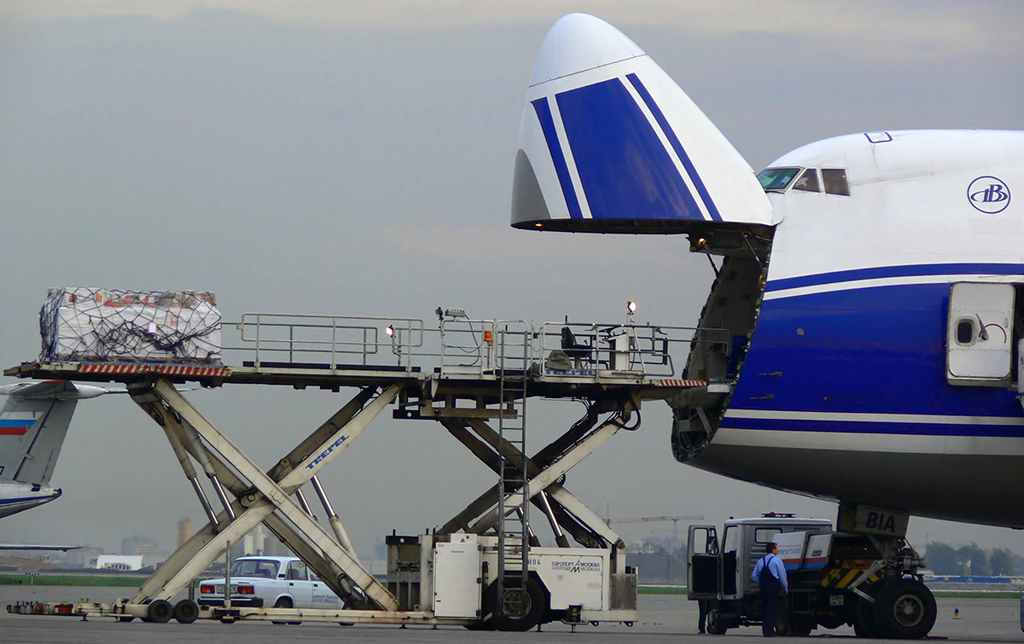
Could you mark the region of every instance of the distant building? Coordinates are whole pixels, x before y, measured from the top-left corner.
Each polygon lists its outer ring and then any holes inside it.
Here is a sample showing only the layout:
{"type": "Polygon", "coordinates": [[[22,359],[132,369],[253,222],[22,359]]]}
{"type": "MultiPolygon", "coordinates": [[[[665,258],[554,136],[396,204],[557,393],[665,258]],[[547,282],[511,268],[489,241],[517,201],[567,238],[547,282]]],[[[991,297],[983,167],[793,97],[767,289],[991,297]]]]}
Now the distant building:
{"type": "Polygon", "coordinates": [[[190,518],[183,518],[178,522],[177,529],[178,527],[177,534],[178,534],[177,541],[177,545],[179,548],[187,542],[192,537],[192,526],[190,518]]]}
{"type": "Polygon", "coordinates": [[[146,537],[135,536],[131,538],[122,540],[122,550],[121,554],[128,555],[160,555],[159,544],[157,540],[146,537]]]}
{"type": "Polygon", "coordinates": [[[97,560],[96,565],[96,569],[106,570],[131,571],[136,571],[143,568],[144,555],[100,555],[97,560]]]}
{"type": "Polygon", "coordinates": [[[79,549],[68,551],[66,558],[68,566],[74,568],[95,568],[99,557],[105,553],[102,548],[86,546],[79,549]]]}
{"type": "Polygon", "coordinates": [[[245,555],[266,555],[266,534],[261,523],[243,538],[243,551],[245,555]]]}

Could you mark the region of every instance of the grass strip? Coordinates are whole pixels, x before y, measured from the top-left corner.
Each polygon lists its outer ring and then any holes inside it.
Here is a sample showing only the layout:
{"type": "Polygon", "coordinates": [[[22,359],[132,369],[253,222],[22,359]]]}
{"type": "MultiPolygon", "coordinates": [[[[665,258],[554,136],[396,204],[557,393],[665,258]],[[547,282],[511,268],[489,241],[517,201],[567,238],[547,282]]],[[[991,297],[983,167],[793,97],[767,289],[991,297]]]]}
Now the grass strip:
{"type": "Polygon", "coordinates": [[[145,576],[100,575],[62,574],[28,574],[9,573],[0,575],[0,585],[7,586],[11,585],[34,586],[73,586],[96,587],[140,587],[145,580],[145,576]]]}

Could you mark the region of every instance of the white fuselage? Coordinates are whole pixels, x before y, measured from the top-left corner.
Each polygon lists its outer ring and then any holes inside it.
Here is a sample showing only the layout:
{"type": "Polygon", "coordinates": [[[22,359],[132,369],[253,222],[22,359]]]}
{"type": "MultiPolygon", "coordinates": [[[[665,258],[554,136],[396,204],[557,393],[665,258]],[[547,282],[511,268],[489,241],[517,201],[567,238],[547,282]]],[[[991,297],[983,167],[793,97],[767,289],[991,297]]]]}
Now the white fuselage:
{"type": "Polygon", "coordinates": [[[33,508],[54,500],[61,495],[61,490],[52,488],[14,482],[0,483],[0,518],[33,508]]]}

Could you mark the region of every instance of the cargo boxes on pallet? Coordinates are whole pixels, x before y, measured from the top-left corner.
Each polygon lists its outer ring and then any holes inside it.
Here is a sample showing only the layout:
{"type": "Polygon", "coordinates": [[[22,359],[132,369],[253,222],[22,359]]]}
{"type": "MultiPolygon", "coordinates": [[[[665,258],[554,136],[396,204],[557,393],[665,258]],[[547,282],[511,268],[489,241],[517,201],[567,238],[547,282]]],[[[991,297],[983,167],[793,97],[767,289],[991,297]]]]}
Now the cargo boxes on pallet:
{"type": "Polygon", "coordinates": [[[51,289],[40,313],[43,361],[79,360],[162,362],[191,362],[219,364],[221,360],[221,316],[213,293],[192,291],[134,291],[78,287],[51,289]]]}

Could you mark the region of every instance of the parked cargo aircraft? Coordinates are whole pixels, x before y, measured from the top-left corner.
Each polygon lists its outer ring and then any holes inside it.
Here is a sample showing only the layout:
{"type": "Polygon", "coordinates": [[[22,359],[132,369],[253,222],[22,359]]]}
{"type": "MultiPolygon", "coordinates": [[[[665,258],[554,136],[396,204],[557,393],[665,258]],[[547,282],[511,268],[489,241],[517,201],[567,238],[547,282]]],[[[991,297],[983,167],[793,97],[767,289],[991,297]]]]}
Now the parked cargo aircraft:
{"type": "MultiPolygon", "coordinates": [[[[57,499],[62,493],[61,489],[49,487],[49,483],[78,400],[97,397],[110,392],[105,388],[87,385],[78,385],[65,381],[35,381],[0,386],[0,395],[8,395],[8,400],[0,412],[0,518],[33,508],[57,499]]],[[[46,546],[23,544],[0,544],[0,550],[67,550],[73,546],[46,546]]]]}
{"type": "MultiPolygon", "coordinates": [[[[920,561],[904,539],[909,515],[1021,528],[1024,518],[1019,471],[1024,462],[1024,417],[1018,392],[1024,391],[1024,260],[1024,211],[1014,193],[1024,185],[1024,131],[882,131],[851,134],[809,144],[783,156],[757,175],[714,125],[664,71],[623,33],[597,18],[576,13],[559,20],[544,41],[528,91],[515,166],[511,224],[519,228],[557,231],[688,235],[691,251],[720,257],[699,327],[728,331],[730,342],[704,342],[698,331],[682,378],[706,380],[727,393],[698,389],[673,400],[672,450],[678,461],[735,478],[840,502],[839,529],[876,534],[888,579],[914,573],[920,561]]],[[[931,595],[924,587],[904,608],[925,610],[931,595]]],[[[885,615],[878,618],[883,633],[900,632],[885,615]]],[[[873,603],[878,592],[864,592],[864,602],[873,603]]]]}

